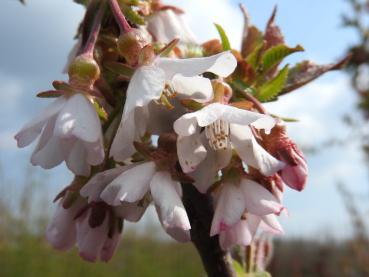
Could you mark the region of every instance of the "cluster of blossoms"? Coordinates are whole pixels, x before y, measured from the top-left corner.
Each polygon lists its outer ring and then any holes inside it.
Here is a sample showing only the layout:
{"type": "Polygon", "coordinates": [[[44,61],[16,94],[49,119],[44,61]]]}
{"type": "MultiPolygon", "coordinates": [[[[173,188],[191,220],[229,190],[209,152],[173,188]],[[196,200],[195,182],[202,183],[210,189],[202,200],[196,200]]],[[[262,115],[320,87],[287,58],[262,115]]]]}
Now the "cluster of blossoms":
{"type": "MultiPolygon", "coordinates": [[[[300,191],[304,188],[307,176],[307,165],[301,152],[287,134],[283,120],[268,114],[257,99],[245,91],[237,89],[236,80],[241,75],[246,83],[252,69],[244,64],[245,60],[237,50],[225,51],[218,40],[199,45],[181,17],[181,11],[177,8],[163,5],[156,1],[138,1],[139,5],[130,10],[147,19],[142,27],[125,19],[123,12],[129,7],[122,1],[110,0],[109,5],[103,1],[94,7],[91,3],[88,11],[95,9],[95,19],[92,26],[83,26],[90,31],[88,38],[81,38],[80,49],[69,65],[69,82],[54,81],[55,90],[41,93],[40,97],[58,97],[45,110],[23,127],[16,137],[19,147],[24,147],[39,139],[31,158],[32,164],[48,169],[64,163],[77,176],[57,197],[57,210],[47,229],[47,239],[56,249],[67,250],[77,244],[81,257],[89,261],[107,261],[112,257],[121,237],[124,221],[138,222],[151,202],[155,205],[159,220],[165,231],[177,241],[186,242],[191,240],[191,221],[182,202],[183,186],[195,186],[199,192],[211,195],[214,200],[214,213],[209,236],[219,235],[220,246],[225,250],[237,245],[250,245],[258,229],[275,234],[284,233],[277,217],[286,209],[281,202],[285,185],[300,191]],[[114,27],[101,24],[104,17],[115,18],[114,27]]],[[[270,22],[268,44],[264,50],[280,44],[276,26],[270,22]]],[[[278,78],[277,63],[264,77],[270,81],[278,78]]]]}

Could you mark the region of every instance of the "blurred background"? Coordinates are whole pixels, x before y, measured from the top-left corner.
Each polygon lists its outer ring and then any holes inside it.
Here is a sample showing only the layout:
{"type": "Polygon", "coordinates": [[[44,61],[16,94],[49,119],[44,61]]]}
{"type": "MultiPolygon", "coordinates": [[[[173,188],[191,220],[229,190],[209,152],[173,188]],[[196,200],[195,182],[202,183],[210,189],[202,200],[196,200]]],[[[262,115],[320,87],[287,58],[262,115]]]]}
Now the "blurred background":
{"type": "MultiPolygon", "coordinates": [[[[288,45],[302,44],[307,51],[287,59],[292,63],[306,59],[310,59],[318,63],[331,63],[346,55],[351,49],[354,53],[353,61],[346,71],[329,73],[320,79],[290,95],[281,97],[279,101],[267,106],[270,111],[281,116],[300,119],[298,123],[289,123],[289,135],[304,149],[309,165],[309,179],[306,189],[302,193],[286,190],[285,203],[289,210],[289,217],[282,220],[286,235],[274,239],[274,258],[269,268],[274,276],[369,276],[369,246],[366,222],[369,215],[368,143],[369,85],[369,56],[367,49],[369,14],[369,4],[357,5],[367,1],[328,0],[322,1],[300,0],[266,0],[262,1],[204,0],[171,1],[167,4],[177,5],[186,11],[185,17],[200,42],[218,37],[213,22],[221,24],[231,39],[233,48],[239,48],[244,20],[238,6],[241,1],[247,8],[255,25],[264,28],[274,6],[278,5],[277,21],[285,35],[288,45]]],[[[200,261],[192,245],[181,245],[171,241],[160,228],[153,210],[149,210],[139,224],[126,226],[120,249],[110,264],[87,264],[80,260],[77,253],[59,253],[51,249],[44,240],[44,229],[53,210],[52,199],[73,178],[64,165],[47,172],[29,165],[32,147],[18,150],[13,136],[26,121],[47,104],[50,100],[35,98],[36,92],[49,90],[53,80],[66,80],[66,75],[62,73],[70,50],[75,42],[73,38],[84,13],[84,8],[70,0],[28,0],[26,6],[22,6],[18,0],[1,0],[0,7],[0,91],[2,97],[0,108],[0,276],[79,276],[83,274],[90,276],[204,276],[200,261]]]]}

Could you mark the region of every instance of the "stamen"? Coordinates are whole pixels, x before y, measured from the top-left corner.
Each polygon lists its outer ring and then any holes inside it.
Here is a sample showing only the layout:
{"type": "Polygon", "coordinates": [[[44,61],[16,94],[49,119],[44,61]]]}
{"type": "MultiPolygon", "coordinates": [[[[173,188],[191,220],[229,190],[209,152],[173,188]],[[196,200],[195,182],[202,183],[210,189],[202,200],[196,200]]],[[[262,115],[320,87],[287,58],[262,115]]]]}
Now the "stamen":
{"type": "Polygon", "coordinates": [[[170,98],[174,98],[176,96],[176,92],[171,84],[167,82],[165,85],[165,87],[163,91],[163,93],[166,97],[170,98]]]}
{"type": "Polygon", "coordinates": [[[209,141],[209,146],[215,150],[225,149],[228,147],[229,143],[229,123],[221,120],[216,120],[216,121],[209,125],[205,127],[205,133],[206,137],[209,141]]]}

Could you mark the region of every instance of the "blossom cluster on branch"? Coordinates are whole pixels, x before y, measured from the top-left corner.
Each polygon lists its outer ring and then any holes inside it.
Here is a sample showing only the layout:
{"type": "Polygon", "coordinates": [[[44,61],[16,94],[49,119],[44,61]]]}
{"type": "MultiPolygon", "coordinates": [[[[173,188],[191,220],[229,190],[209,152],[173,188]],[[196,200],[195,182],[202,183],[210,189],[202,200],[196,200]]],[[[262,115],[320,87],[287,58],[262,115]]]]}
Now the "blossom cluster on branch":
{"type": "Polygon", "coordinates": [[[301,46],[288,47],[279,28],[275,23],[275,11],[270,19],[264,33],[252,25],[245,9],[241,7],[245,20],[245,25],[241,50],[232,49],[226,34],[220,25],[216,25],[221,38],[199,44],[182,17],[183,11],[176,7],[165,5],[158,1],[138,0],[132,1],[124,0],[96,1],[83,1],[88,10],[79,30],[78,41],[68,65],[69,82],[55,81],[52,86],[56,89],[39,93],[39,97],[56,99],[43,111],[23,127],[15,137],[19,147],[26,147],[39,137],[30,162],[49,170],[63,162],[75,175],[74,181],[56,197],[57,210],[47,229],[47,239],[56,249],[65,250],[77,245],[81,257],[89,261],[110,260],[120,240],[124,221],[138,222],[151,202],[155,205],[159,220],[165,231],[177,241],[186,242],[191,240],[191,224],[182,201],[183,186],[195,186],[199,192],[211,195],[214,201],[214,215],[208,236],[219,236],[219,243],[224,250],[237,245],[250,245],[258,229],[275,234],[284,233],[277,217],[286,209],[281,202],[285,185],[299,191],[303,190],[307,179],[307,164],[301,151],[287,135],[285,122],[290,121],[268,113],[262,103],[277,100],[278,96],[291,92],[330,70],[341,68],[344,60],[334,65],[317,65],[307,60],[291,68],[279,66],[284,58],[293,53],[303,50],[301,46]]]}

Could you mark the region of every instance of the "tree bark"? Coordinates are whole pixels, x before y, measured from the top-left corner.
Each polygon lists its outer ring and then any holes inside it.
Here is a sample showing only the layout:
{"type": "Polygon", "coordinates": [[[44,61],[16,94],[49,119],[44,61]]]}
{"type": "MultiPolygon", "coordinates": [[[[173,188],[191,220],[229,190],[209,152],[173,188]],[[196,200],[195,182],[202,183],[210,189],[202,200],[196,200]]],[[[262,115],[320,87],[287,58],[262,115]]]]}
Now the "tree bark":
{"type": "Polygon", "coordinates": [[[219,235],[210,237],[210,229],[213,216],[214,213],[212,200],[211,196],[198,192],[196,188],[191,184],[182,184],[183,192],[183,200],[191,225],[191,239],[200,255],[206,272],[209,277],[235,277],[236,275],[233,268],[231,260],[228,253],[226,251],[222,250],[219,244],[219,235]]]}

